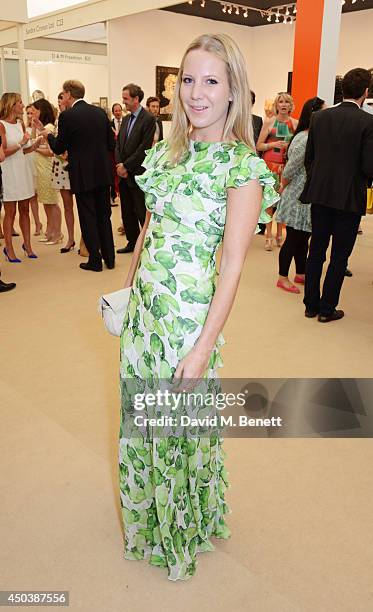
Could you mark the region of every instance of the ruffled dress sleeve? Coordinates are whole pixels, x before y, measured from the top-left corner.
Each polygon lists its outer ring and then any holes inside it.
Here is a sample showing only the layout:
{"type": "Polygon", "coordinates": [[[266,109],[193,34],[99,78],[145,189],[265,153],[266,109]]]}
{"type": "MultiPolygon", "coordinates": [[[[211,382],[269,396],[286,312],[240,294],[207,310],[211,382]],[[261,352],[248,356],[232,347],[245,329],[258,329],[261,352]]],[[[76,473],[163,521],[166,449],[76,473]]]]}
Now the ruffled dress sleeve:
{"type": "MultiPolygon", "coordinates": [[[[259,223],[267,223],[273,219],[266,211],[274,205],[280,198],[274,187],[276,183],[276,179],[273,174],[268,168],[264,160],[260,158],[245,145],[239,144],[235,149],[235,157],[236,163],[230,168],[228,177],[226,183],[226,188],[238,188],[249,183],[252,180],[258,180],[263,189],[261,209],[259,219],[259,223]]],[[[259,227],[257,226],[255,234],[259,232],[259,227]]]]}
{"type": "MultiPolygon", "coordinates": [[[[149,186],[149,181],[152,181],[154,178],[154,171],[157,171],[157,167],[161,157],[166,156],[167,150],[167,144],[165,140],[162,140],[157,143],[151,148],[145,151],[146,155],[144,160],[141,165],[146,170],[143,174],[135,176],[135,180],[138,186],[146,193],[149,186]]],[[[159,167],[159,171],[162,171],[161,167],[159,167]]]]}

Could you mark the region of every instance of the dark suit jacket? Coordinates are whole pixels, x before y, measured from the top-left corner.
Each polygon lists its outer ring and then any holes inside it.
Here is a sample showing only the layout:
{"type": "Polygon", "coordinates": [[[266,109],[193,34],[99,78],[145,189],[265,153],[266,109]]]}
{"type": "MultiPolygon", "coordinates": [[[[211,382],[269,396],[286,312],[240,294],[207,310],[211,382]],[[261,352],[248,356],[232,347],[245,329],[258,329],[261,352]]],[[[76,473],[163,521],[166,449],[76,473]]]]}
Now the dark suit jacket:
{"type": "Polygon", "coordinates": [[[102,109],[89,104],[83,100],[77,102],[72,108],[60,113],[58,124],[58,137],[48,135],[48,141],[51,148],[57,155],[68,151],[68,166],[71,188],[74,193],[79,193],[112,184],[112,169],[109,152],[114,150],[115,144],[114,135],[108,117],[102,109]]]}
{"type": "Polygon", "coordinates": [[[156,120],[157,125],[158,123],[159,129],[159,137],[158,141],[164,140],[163,139],[163,124],[162,120],[158,117],[156,120]]]}
{"type": "Polygon", "coordinates": [[[145,157],[145,151],[152,146],[156,122],[155,117],[143,108],[142,108],[133,126],[128,139],[126,135],[128,123],[131,115],[129,114],[123,118],[119,134],[117,139],[115,153],[115,159],[116,163],[123,163],[129,174],[128,179],[120,179],[127,181],[130,186],[135,186],[134,176],[144,173],[144,169],[141,165],[145,157]]]}
{"type": "Polygon", "coordinates": [[[261,117],[253,114],[252,116],[252,120],[254,135],[254,140],[256,146],[263,124],[263,121],[261,117]]]}
{"type": "Polygon", "coordinates": [[[345,211],[365,214],[366,204],[366,188],[373,175],[373,116],[363,112],[354,102],[344,102],[337,106],[317,112],[312,118],[305,156],[305,165],[307,173],[307,179],[304,190],[300,198],[302,202],[317,204],[345,211]]]}

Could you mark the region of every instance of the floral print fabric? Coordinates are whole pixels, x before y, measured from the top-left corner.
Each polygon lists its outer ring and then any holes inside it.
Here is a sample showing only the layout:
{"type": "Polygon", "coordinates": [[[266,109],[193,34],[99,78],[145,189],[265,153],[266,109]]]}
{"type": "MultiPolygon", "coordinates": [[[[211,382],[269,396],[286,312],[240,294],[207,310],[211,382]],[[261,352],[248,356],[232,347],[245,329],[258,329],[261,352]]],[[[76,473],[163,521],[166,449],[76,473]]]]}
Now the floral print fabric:
{"type": "MultiPolygon", "coordinates": [[[[132,411],[129,388],[144,389],[145,380],[171,379],[179,361],[188,354],[200,336],[216,286],[216,252],[223,239],[228,188],[237,188],[256,178],[263,187],[262,222],[270,220],[265,211],[279,198],[273,187],[275,180],[265,164],[244,143],[210,143],[191,141],[187,155],[176,167],[169,164],[167,141],[161,141],[149,151],[143,165],[146,171],[135,179],[145,194],[146,207],[152,213],[133,286],[121,336],[121,363],[120,367],[122,410],[119,451],[121,504],[125,533],[125,559],[148,559],[151,564],[167,568],[169,580],[189,579],[196,571],[196,553],[214,549],[209,537],[228,538],[230,533],[223,516],[228,510],[224,496],[228,484],[221,438],[217,435],[192,439],[180,436],[156,437],[150,429],[145,437],[131,437],[126,427],[125,411],[132,411]]],[[[216,369],[222,365],[219,348],[224,341],[220,334],[209,362],[205,377],[216,378],[216,369]]]]}

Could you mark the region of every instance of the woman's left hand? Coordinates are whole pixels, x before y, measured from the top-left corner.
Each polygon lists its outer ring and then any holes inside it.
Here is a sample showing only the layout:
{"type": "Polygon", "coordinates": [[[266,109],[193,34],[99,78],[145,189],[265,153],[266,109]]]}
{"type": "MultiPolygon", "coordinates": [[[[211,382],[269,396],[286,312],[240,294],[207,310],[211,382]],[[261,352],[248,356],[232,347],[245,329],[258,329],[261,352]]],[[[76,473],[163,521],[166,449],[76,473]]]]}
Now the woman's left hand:
{"type": "Polygon", "coordinates": [[[195,386],[197,381],[203,377],[207,368],[211,353],[201,350],[197,345],[179,362],[173,378],[175,382],[179,383],[179,387],[186,391],[190,390],[195,386]]]}

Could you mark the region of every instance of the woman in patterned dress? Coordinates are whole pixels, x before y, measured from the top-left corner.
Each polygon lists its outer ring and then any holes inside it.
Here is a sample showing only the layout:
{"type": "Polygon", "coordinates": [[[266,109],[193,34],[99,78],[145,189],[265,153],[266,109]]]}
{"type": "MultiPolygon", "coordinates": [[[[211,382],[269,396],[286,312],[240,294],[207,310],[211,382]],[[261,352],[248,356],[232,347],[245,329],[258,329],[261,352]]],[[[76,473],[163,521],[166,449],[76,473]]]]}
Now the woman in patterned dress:
{"type": "MultiPolygon", "coordinates": [[[[277,176],[277,182],[276,189],[280,190],[281,178],[286,161],[287,148],[299,122],[290,116],[294,108],[294,102],[292,97],[284,92],[277,95],[274,102],[274,108],[275,114],[271,117],[265,119],[257,144],[257,151],[263,152],[262,157],[271,171],[277,176]]],[[[265,249],[271,252],[273,243],[272,232],[272,220],[267,224],[266,233],[265,249]]],[[[276,244],[280,247],[282,243],[282,224],[278,222],[277,227],[276,244]]],[[[273,215],[275,208],[273,207],[271,215],[273,215]]]]}
{"type": "MultiPolygon", "coordinates": [[[[59,250],[63,254],[69,252],[75,247],[74,232],[74,222],[73,199],[68,171],[65,169],[68,162],[67,154],[66,152],[58,156],[55,155],[53,159],[52,170],[52,187],[60,192],[64,207],[65,220],[68,236],[66,245],[59,250]]],[[[60,113],[66,110],[63,100],[63,92],[60,92],[58,96],[58,105],[60,113]]],[[[58,131],[58,119],[56,122],[56,136],[58,131]]]]}
{"type": "Polygon", "coordinates": [[[318,97],[314,97],[304,104],[296,131],[288,149],[288,160],[282,174],[281,199],[276,210],[276,221],[286,225],[286,238],[279,253],[279,278],[276,286],[292,293],[300,293],[299,289],[288,278],[289,270],[292,259],[294,258],[296,268],[295,283],[304,284],[305,278],[305,269],[308,250],[308,243],[311,232],[311,204],[304,204],[299,201],[299,197],[303,190],[306,180],[306,171],[304,165],[304,161],[310,123],[313,113],[325,108],[325,101],[318,97]]]}
{"type": "MultiPolygon", "coordinates": [[[[48,245],[57,244],[62,241],[61,224],[62,219],[59,205],[57,192],[52,185],[52,173],[53,159],[54,155],[49,146],[45,138],[36,151],[37,189],[38,197],[39,201],[43,203],[47,219],[46,236],[38,241],[48,245]]],[[[43,98],[36,100],[33,104],[34,119],[40,121],[48,132],[54,134],[55,128],[55,112],[50,102],[43,98]]]]}
{"type": "Polygon", "coordinates": [[[137,241],[125,286],[132,288],[121,337],[121,358],[120,493],[125,536],[125,559],[148,559],[151,564],[168,569],[169,580],[188,579],[195,573],[197,552],[214,550],[209,537],[229,538],[230,532],[223,518],[228,509],[224,496],[228,484],[221,438],[217,436],[197,437],[154,435],[154,429],[148,429],[146,435],[131,437],[128,416],[134,412],[131,393],[172,378],[183,385],[194,379],[213,380],[221,363],[219,348],[223,342],[220,332],[231,310],[248,247],[262,209],[264,222],[270,218],[264,212],[279,198],[274,189],[275,180],[265,163],[255,154],[250,113],[247,108],[250,93],[243,56],[233,40],[224,34],[199,36],[188,48],[182,60],[175,91],[173,119],[169,138],[158,143],[149,151],[143,164],[146,172],[135,179],[145,193],[146,221],[137,241]],[[218,281],[217,284],[216,253],[224,238],[218,281]]]}

